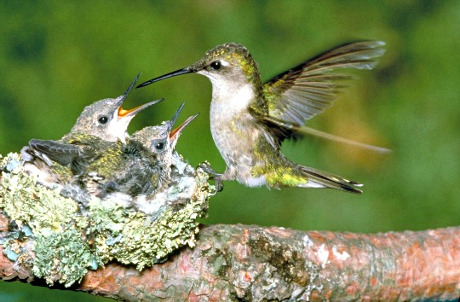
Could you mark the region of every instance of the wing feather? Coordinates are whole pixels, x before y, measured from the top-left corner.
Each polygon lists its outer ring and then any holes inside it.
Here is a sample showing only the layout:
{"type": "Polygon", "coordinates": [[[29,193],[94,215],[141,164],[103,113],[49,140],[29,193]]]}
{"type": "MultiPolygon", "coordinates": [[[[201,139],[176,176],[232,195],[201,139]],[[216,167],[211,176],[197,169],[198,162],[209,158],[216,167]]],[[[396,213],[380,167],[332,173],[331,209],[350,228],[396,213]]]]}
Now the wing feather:
{"type": "Polygon", "coordinates": [[[303,135],[311,135],[325,139],[349,145],[355,146],[376,152],[381,153],[388,153],[392,151],[386,148],[364,143],[359,142],[328,133],[315,129],[305,126],[300,126],[289,123],[284,122],[271,117],[265,117],[261,120],[265,123],[267,129],[275,135],[277,144],[280,144],[283,139],[287,137],[292,138],[297,138],[303,135]]]}
{"type": "Polygon", "coordinates": [[[82,155],[81,149],[77,146],[56,141],[50,140],[33,139],[29,141],[29,147],[45,155],[50,159],[62,165],[66,166],[72,163],[75,158],[82,155]]]}
{"type": "Polygon", "coordinates": [[[333,72],[338,69],[373,69],[377,63],[377,58],[381,56],[385,51],[383,47],[386,43],[379,41],[362,41],[347,44],[337,47],[311,59],[275,77],[264,84],[263,87],[264,93],[268,107],[268,116],[284,122],[297,124],[298,126],[303,125],[306,121],[319,114],[332,105],[337,96],[346,86],[339,81],[350,80],[352,76],[333,72]]]}

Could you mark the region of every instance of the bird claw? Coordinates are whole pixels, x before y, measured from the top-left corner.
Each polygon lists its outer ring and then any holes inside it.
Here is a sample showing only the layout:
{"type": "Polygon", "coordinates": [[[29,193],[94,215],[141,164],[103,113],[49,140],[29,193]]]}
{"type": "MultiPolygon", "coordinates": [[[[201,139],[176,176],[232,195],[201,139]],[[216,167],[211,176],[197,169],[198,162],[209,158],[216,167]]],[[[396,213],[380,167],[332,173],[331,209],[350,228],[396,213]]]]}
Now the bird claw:
{"type": "Polygon", "coordinates": [[[216,195],[217,193],[222,191],[223,189],[223,182],[220,178],[216,177],[214,178],[213,179],[215,183],[215,187],[216,187],[215,191],[213,195],[216,195]]]}
{"type": "Polygon", "coordinates": [[[198,166],[200,168],[206,173],[210,175],[210,179],[212,179],[214,181],[216,189],[213,195],[215,195],[223,190],[223,182],[221,178],[222,176],[222,174],[215,171],[211,166],[209,162],[205,161],[198,166]]]}
{"type": "Polygon", "coordinates": [[[200,168],[205,172],[213,177],[220,176],[223,174],[217,172],[213,169],[208,161],[205,161],[199,165],[199,169],[200,168]]]}

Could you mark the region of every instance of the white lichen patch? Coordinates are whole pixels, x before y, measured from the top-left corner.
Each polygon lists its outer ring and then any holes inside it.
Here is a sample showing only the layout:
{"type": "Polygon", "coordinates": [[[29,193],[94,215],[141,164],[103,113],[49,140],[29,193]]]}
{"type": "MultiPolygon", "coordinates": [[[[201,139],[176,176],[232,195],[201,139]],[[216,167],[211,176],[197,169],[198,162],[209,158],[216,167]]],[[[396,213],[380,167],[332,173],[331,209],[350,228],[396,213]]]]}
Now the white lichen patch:
{"type": "Polygon", "coordinates": [[[10,221],[10,234],[1,241],[11,260],[32,262],[33,272],[37,277],[43,278],[50,284],[57,282],[69,286],[81,279],[89,269],[95,270],[112,259],[124,264],[134,264],[139,270],[164,260],[173,251],[185,245],[194,247],[198,224],[197,219],[206,215],[209,197],[214,189],[207,183],[208,175],[200,169],[196,171],[177,154],[176,158],[177,168],[173,168],[170,181],[150,200],[135,201],[129,206],[114,196],[104,200],[91,196],[82,204],[72,199],[63,197],[60,193],[60,189],[51,189],[36,183],[36,179],[23,171],[19,154],[12,153],[5,157],[0,157],[0,208],[10,221]],[[21,248],[17,246],[26,246],[30,249],[21,248]]]}
{"type": "Polygon", "coordinates": [[[303,242],[306,248],[311,248],[314,244],[312,240],[310,239],[308,235],[305,235],[303,238],[303,242]]]}
{"type": "Polygon", "coordinates": [[[334,246],[332,249],[332,252],[335,258],[337,258],[339,260],[344,261],[350,258],[350,253],[349,255],[346,251],[340,252],[336,249],[338,248],[334,246]]]}
{"type": "Polygon", "coordinates": [[[317,252],[317,255],[322,267],[324,268],[328,261],[329,256],[329,252],[326,247],[325,244],[322,244],[317,252]]]}

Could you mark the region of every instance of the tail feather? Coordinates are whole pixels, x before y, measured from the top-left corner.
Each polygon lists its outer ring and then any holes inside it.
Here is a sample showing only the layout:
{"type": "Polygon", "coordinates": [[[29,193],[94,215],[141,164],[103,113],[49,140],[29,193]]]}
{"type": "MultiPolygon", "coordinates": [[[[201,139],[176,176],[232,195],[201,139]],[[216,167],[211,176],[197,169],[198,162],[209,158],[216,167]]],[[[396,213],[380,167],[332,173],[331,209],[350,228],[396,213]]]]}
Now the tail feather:
{"type": "Polygon", "coordinates": [[[318,187],[331,188],[350,192],[355,193],[362,193],[362,191],[356,187],[362,187],[363,185],[357,182],[345,179],[339,176],[312,168],[303,166],[300,167],[300,172],[304,177],[308,178],[309,182],[306,186],[313,187],[318,187]]]}

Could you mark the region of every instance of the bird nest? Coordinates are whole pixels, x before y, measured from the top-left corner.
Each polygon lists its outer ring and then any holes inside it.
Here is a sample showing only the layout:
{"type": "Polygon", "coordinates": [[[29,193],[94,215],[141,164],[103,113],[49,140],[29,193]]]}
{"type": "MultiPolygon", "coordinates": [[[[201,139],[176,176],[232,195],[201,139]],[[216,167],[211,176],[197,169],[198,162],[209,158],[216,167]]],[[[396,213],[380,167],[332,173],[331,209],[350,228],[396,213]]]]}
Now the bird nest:
{"type": "Polygon", "coordinates": [[[206,216],[209,198],[215,189],[207,183],[208,175],[199,168],[195,169],[185,162],[180,155],[176,154],[176,163],[172,168],[170,181],[157,192],[144,209],[126,206],[125,202],[114,197],[102,200],[93,196],[84,203],[64,196],[60,187],[46,187],[37,183],[36,179],[23,170],[21,158],[17,153],[11,153],[5,157],[0,156],[0,208],[10,223],[8,233],[0,239],[8,259],[32,266],[35,276],[43,278],[50,284],[57,282],[69,286],[81,280],[88,270],[94,270],[113,260],[126,264],[134,265],[140,270],[166,260],[168,255],[179,248],[187,245],[192,248],[196,241],[195,237],[199,229],[198,218],[206,216]]]}

